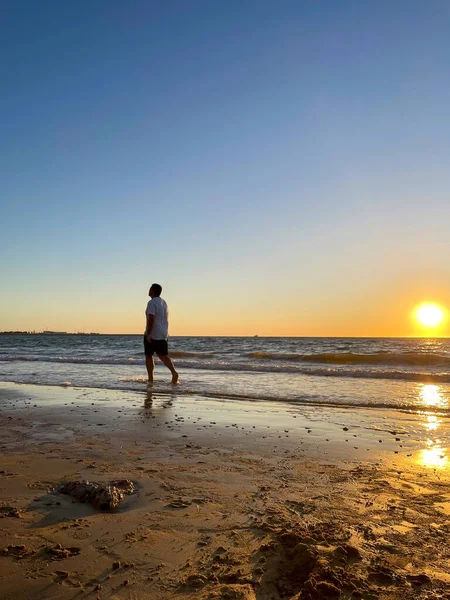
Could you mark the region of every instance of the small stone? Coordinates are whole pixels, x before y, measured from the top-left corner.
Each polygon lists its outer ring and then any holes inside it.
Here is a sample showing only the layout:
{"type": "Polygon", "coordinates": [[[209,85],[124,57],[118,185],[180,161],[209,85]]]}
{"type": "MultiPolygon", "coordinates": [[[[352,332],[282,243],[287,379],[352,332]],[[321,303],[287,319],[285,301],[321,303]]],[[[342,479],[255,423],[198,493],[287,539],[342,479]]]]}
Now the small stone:
{"type": "Polygon", "coordinates": [[[207,581],[206,577],[203,576],[198,574],[192,574],[186,579],[185,584],[191,587],[202,587],[207,581]]]}
{"type": "Polygon", "coordinates": [[[117,562],[113,562],[112,567],[113,571],[114,570],[120,569],[121,565],[120,561],[115,561],[117,562]]]}
{"type": "Polygon", "coordinates": [[[60,570],[54,572],[59,576],[64,579],[67,579],[69,577],[70,573],[66,571],[58,571],[60,570]]]}

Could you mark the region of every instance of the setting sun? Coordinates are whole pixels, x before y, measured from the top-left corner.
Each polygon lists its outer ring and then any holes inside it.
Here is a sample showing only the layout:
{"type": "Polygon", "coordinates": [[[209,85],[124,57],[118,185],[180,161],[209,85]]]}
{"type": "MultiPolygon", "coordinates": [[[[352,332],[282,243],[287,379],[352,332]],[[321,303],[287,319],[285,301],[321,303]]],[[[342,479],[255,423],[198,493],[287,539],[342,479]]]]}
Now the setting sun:
{"type": "Polygon", "coordinates": [[[436,304],[430,303],[426,303],[421,305],[416,309],[415,314],[417,320],[422,326],[429,327],[436,327],[443,321],[444,317],[444,313],[443,309],[436,304]]]}

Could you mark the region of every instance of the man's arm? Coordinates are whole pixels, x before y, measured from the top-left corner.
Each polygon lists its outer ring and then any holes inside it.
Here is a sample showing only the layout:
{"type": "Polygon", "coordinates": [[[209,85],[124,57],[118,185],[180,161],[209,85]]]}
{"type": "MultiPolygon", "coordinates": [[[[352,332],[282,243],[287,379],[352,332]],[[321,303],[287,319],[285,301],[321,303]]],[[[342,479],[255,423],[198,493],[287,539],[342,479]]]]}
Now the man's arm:
{"type": "Polygon", "coordinates": [[[146,334],[147,340],[150,341],[150,335],[153,325],[154,319],[154,315],[149,314],[147,315],[146,334]]]}

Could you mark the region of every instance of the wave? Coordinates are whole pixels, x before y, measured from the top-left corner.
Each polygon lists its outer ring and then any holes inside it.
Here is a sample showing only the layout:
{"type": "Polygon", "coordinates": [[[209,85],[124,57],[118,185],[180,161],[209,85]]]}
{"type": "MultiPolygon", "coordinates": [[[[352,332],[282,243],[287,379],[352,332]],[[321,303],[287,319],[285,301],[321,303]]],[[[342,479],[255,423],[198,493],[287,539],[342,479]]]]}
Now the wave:
{"type": "MultiPolygon", "coordinates": [[[[311,355],[285,355],[261,352],[251,354],[257,355],[260,360],[256,362],[248,361],[244,362],[225,360],[204,360],[205,353],[185,352],[179,352],[179,357],[176,364],[179,369],[194,369],[206,371],[223,371],[239,373],[270,373],[313,376],[320,377],[351,377],[359,379],[385,379],[405,381],[416,381],[422,383],[450,383],[450,371],[429,371],[425,369],[407,369],[403,370],[390,368],[396,362],[389,364],[375,363],[371,369],[369,359],[380,355],[345,355],[363,357],[362,361],[322,364],[314,365],[309,361],[296,359],[290,364],[285,360],[285,356],[336,356],[331,354],[311,355]],[[260,355],[271,356],[266,360],[262,360],[260,355]]],[[[143,357],[135,358],[115,357],[91,357],[57,356],[11,356],[7,357],[3,356],[0,361],[5,363],[18,361],[38,363],[51,363],[113,367],[142,368],[144,364],[143,357]]],[[[409,363],[404,367],[412,367],[409,363]]],[[[432,368],[437,365],[432,363],[432,368]]]]}
{"type": "Polygon", "coordinates": [[[91,364],[96,365],[100,364],[109,365],[126,365],[143,363],[143,359],[137,359],[134,357],[125,358],[121,357],[116,358],[108,357],[85,357],[85,358],[69,356],[22,356],[15,355],[11,356],[0,356],[0,362],[45,362],[56,363],[91,364]]]}
{"type": "MultiPolygon", "coordinates": [[[[383,366],[390,367],[394,366],[417,367],[446,367],[450,369],[450,354],[412,352],[406,353],[396,353],[384,352],[373,354],[337,353],[304,354],[292,353],[277,353],[260,351],[248,353],[240,357],[238,355],[236,361],[221,361],[219,354],[200,352],[172,351],[168,354],[173,358],[190,360],[184,366],[195,368],[211,368],[211,365],[217,365],[218,369],[229,363],[235,370],[252,370],[256,360],[265,366],[260,370],[265,370],[270,363],[306,363],[347,366],[383,366]],[[216,362],[208,361],[212,358],[217,358],[216,362]],[[239,358],[242,359],[246,362],[239,362],[239,358]],[[198,359],[193,362],[189,359],[198,359]]],[[[81,356],[29,355],[0,355],[0,362],[49,362],[83,364],[118,364],[143,363],[143,356],[126,357],[122,356],[81,356]]]]}
{"type": "Polygon", "coordinates": [[[168,355],[173,358],[211,358],[216,355],[210,353],[196,352],[174,351],[171,350],[168,355]]]}
{"type": "Polygon", "coordinates": [[[372,354],[338,353],[303,354],[291,353],[275,353],[258,351],[246,354],[246,358],[269,361],[304,362],[343,365],[364,365],[409,366],[445,366],[450,367],[450,356],[445,354],[409,352],[407,353],[392,353],[388,352],[372,354]]]}
{"type": "MultiPolygon", "coordinates": [[[[0,355],[0,362],[50,362],[63,363],[86,364],[117,364],[144,363],[143,356],[137,357],[115,357],[99,356],[101,357],[87,356],[83,357],[77,356],[50,356],[42,355],[38,356],[30,355],[0,355]]],[[[202,359],[214,358],[214,354],[210,354],[199,352],[169,351],[169,355],[173,358],[183,358],[187,359],[191,358],[202,359]]]]}
{"type": "MultiPolygon", "coordinates": [[[[371,369],[369,364],[357,364],[319,365],[307,364],[305,360],[303,364],[291,364],[270,360],[255,362],[212,361],[194,360],[190,357],[177,359],[176,365],[179,369],[223,372],[300,375],[309,376],[387,380],[395,380],[426,383],[450,383],[450,371],[433,372],[424,369],[406,370],[387,368],[382,369],[380,365],[375,365],[371,369]]],[[[21,361],[39,363],[53,363],[112,367],[118,367],[125,366],[129,369],[143,369],[144,361],[142,357],[137,359],[123,358],[89,358],[67,357],[23,357],[15,356],[5,360],[0,357],[0,362],[21,361]]]]}
{"type": "Polygon", "coordinates": [[[297,374],[300,375],[324,377],[336,377],[366,379],[380,379],[397,380],[427,383],[450,383],[450,372],[441,373],[429,372],[400,371],[388,370],[349,369],[337,368],[297,366],[277,365],[254,365],[242,363],[208,363],[194,366],[192,363],[183,364],[181,360],[176,366],[186,369],[192,368],[206,370],[263,373],[297,374]]]}

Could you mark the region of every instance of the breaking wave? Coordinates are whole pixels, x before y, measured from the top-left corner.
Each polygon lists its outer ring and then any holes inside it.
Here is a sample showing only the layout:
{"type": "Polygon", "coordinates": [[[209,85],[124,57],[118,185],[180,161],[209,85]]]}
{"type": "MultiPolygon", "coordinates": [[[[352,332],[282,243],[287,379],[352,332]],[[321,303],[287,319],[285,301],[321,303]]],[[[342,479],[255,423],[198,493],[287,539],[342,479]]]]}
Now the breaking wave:
{"type": "MultiPolygon", "coordinates": [[[[174,351],[169,354],[176,359],[177,368],[191,370],[244,373],[280,373],[305,375],[309,376],[398,380],[429,383],[450,383],[450,359],[433,355],[401,355],[325,354],[315,355],[281,354],[255,352],[251,354],[254,361],[239,356],[234,359],[221,359],[210,360],[205,353],[183,352],[174,351]],[[443,365],[449,369],[443,370],[443,365]]],[[[19,362],[44,364],[43,363],[66,365],[83,365],[95,367],[108,366],[135,368],[142,368],[144,364],[144,357],[110,357],[44,356],[4,356],[0,357],[0,363],[15,363],[19,362]]]]}
{"type": "Polygon", "coordinates": [[[372,354],[340,353],[303,354],[293,353],[280,353],[262,352],[261,351],[248,353],[245,357],[257,360],[315,363],[344,365],[378,365],[401,366],[421,366],[425,367],[440,366],[448,366],[450,369],[450,356],[447,354],[410,352],[404,353],[395,353],[387,352],[372,354]]]}
{"type": "Polygon", "coordinates": [[[194,352],[178,351],[170,350],[169,355],[173,358],[205,358],[205,359],[213,357],[215,355],[212,353],[194,352]]]}

